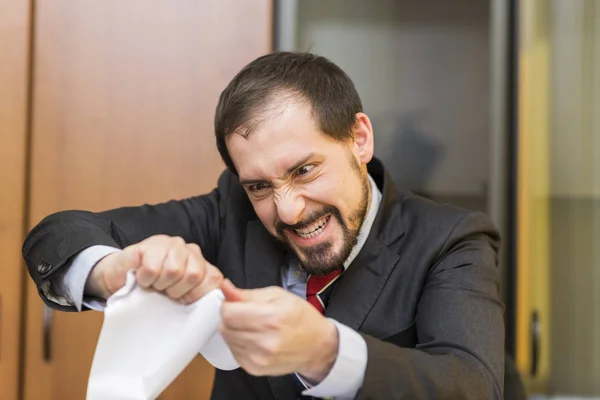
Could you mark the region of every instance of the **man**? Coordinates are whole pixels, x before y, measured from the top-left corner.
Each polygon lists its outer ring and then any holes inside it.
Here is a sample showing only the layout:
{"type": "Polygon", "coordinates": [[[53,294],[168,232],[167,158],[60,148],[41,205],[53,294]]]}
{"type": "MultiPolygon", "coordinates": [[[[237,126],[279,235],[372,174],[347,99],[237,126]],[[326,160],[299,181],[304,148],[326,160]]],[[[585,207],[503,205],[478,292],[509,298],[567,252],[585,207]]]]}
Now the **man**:
{"type": "Polygon", "coordinates": [[[123,285],[127,271],[135,270],[138,283],[187,305],[218,286],[225,294],[221,332],[242,369],[217,372],[212,397],[219,399],[292,399],[302,396],[373,399],[502,399],[504,342],[503,307],[499,299],[497,264],[498,234],[485,216],[433,203],[396,188],[382,165],[373,155],[373,130],[352,82],[344,72],[327,59],[304,53],[275,53],[258,58],[243,69],[221,94],[214,118],[217,146],[227,167],[213,192],[202,196],[150,206],[124,208],[98,213],[70,211],[50,215],[31,231],[24,244],[24,259],[45,303],[60,310],[102,309],[103,301],[123,285]]]}

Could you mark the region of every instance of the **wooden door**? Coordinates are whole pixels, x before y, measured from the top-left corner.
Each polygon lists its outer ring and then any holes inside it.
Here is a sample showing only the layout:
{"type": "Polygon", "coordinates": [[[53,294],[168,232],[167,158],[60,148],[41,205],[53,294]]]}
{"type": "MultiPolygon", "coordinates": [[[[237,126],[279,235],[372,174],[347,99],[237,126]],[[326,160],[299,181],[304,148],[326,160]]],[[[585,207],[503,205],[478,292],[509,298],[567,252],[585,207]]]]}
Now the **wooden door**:
{"type": "MultiPolygon", "coordinates": [[[[213,115],[219,93],[242,66],[271,49],[272,5],[270,0],[180,0],[176,1],[116,0],[46,0],[36,2],[31,177],[30,228],[51,212],[67,209],[101,210],[120,206],[159,202],[206,192],[213,188],[223,167],[216,148],[213,131],[213,115]]],[[[89,371],[103,314],[92,312],[78,314],[47,312],[30,281],[27,288],[27,301],[24,400],[78,400],[84,398],[89,371]]],[[[198,357],[160,398],[164,400],[207,398],[212,385],[213,369],[198,357]]]]}
{"type": "Polygon", "coordinates": [[[30,1],[21,0],[0,0],[0,400],[18,400],[21,320],[21,304],[22,282],[24,271],[20,249],[24,231],[25,205],[26,153],[28,70],[30,1]]]}

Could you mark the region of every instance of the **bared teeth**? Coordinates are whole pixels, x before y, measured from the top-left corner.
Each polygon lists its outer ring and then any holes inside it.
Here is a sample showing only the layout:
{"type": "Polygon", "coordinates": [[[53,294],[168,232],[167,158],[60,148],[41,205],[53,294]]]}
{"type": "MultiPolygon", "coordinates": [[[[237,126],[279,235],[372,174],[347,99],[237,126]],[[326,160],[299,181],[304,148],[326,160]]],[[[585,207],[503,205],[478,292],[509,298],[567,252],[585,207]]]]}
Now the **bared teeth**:
{"type": "Polygon", "coordinates": [[[315,236],[319,234],[324,226],[325,226],[329,218],[329,215],[311,224],[300,229],[293,229],[297,234],[304,238],[310,238],[315,236]]]}

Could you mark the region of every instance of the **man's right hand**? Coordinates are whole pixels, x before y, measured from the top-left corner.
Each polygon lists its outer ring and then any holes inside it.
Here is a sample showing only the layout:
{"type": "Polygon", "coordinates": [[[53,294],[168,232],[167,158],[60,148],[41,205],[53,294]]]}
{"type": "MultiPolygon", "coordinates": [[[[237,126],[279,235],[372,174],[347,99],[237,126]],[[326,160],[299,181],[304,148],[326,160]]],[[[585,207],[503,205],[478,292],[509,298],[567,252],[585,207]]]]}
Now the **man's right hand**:
{"type": "Polygon", "coordinates": [[[205,260],[198,245],[185,243],[182,238],[162,235],[156,235],[128,247],[118,252],[110,254],[101,260],[92,270],[87,280],[85,288],[85,295],[106,299],[125,284],[127,272],[131,270],[135,271],[137,282],[141,287],[161,292],[167,296],[184,304],[193,303],[211,290],[220,286],[223,280],[223,276],[219,270],[205,260]]]}

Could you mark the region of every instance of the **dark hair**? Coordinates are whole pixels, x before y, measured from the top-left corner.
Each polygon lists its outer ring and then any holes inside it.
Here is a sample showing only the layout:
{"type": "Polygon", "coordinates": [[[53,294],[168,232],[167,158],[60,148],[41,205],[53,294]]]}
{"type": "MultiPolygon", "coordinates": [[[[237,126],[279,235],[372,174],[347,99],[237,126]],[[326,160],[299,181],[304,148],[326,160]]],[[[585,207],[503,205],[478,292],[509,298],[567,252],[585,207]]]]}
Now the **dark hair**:
{"type": "Polygon", "coordinates": [[[234,132],[246,137],[263,119],[273,101],[281,105],[281,99],[274,98],[280,94],[283,99],[294,99],[307,102],[311,106],[313,116],[322,132],[339,141],[350,138],[357,113],[362,111],[361,101],[352,81],[338,66],[324,57],[308,53],[284,52],[275,52],[258,58],[246,66],[237,74],[220,95],[215,114],[215,132],[217,147],[225,164],[232,172],[236,171],[226,146],[226,140],[234,132]]]}

